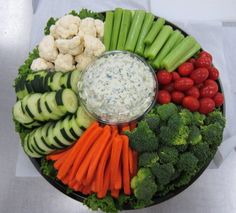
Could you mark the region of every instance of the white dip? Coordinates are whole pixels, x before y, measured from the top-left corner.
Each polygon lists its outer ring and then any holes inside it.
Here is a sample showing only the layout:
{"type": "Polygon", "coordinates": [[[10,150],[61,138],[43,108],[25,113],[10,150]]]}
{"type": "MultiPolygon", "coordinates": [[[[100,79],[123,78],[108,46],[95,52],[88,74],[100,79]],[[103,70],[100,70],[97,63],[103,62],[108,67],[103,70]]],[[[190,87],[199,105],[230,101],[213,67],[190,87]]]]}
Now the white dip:
{"type": "Polygon", "coordinates": [[[137,57],[126,52],[116,52],[112,53],[106,54],[99,58],[91,65],[88,68],[83,74],[78,84],[79,94],[81,100],[87,109],[91,114],[105,122],[112,123],[122,123],[131,121],[141,116],[151,106],[155,96],[156,86],[156,82],[153,74],[150,69],[150,67],[137,57]]]}

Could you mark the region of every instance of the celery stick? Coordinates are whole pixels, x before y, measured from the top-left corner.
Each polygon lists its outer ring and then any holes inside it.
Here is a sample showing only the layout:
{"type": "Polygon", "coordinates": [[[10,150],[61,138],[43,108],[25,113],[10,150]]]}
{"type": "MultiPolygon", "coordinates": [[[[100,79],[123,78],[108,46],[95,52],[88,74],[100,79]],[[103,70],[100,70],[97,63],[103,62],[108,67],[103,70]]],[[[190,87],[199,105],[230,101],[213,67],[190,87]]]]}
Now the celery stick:
{"type": "Polygon", "coordinates": [[[156,37],[157,35],[160,31],[165,23],[165,20],[163,18],[159,18],[158,20],[154,22],[150,30],[146,36],[144,40],[144,43],[148,45],[151,45],[156,37]]]}
{"type": "Polygon", "coordinates": [[[181,42],[185,37],[182,33],[181,34],[178,40],[174,45],[172,49],[174,49],[180,42],[181,44],[181,42]]]}
{"type": "Polygon", "coordinates": [[[145,15],[145,11],[141,10],[137,10],[134,15],[132,21],[130,29],[126,42],[125,46],[125,50],[127,50],[133,52],[134,52],[135,47],[141,30],[143,23],[145,15]]]}
{"type": "Polygon", "coordinates": [[[122,17],[123,9],[119,8],[116,8],[114,14],[114,22],[113,26],[112,35],[110,47],[110,50],[115,50],[117,46],[118,38],[120,30],[121,21],[122,17]]]}
{"type": "Polygon", "coordinates": [[[148,49],[146,53],[146,57],[148,57],[150,59],[154,59],[167,40],[172,33],[173,32],[173,28],[171,26],[167,25],[165,25],[157,36],[154,41],[148,49]]]}
{"type": "Polygon", "coordinates": [[[175,66],[187,53],[196,43],[196,40],[191,36],[187,36],[173,49],[169,52],[167,56],[163,59],[162,63],[165,68],[169,70],[171,70],[171,68],[175,67],[175,66]]]}
{"type": "Polygon", "coordinates": [[[118,39],[117,50],[124,50],[125,43],[127,38],[131,22],[132,16],[132,14],[130,10],[124,10],[122,16],[122,20],[120,28],[120,30],[118,39]]]}
{"type": "Polygon", "coordinates": [[[165,68],[169,71],[173,71],[183,63],[193,56],[193,55],[199,51],[201,47],[200,46],[197,42],[181,59],[173,66],[171,67],[167,67],[165,68]]]}
{"type": "Polygon", "coordinates": [[[180,31],[179,30],[175,30],[164,45],[157,56],[152,63],[152,65],[156,68],[160,68],[161,62],[164,58],[171,50],[176,43],[177,43],[181,36],[182,35],[180,31]]]}
{"type": "Polygon", "coordinates": [[[135,53],[139,54],[139,55],[143,56],[145,47],[144,40],[152,25],[153,24],[154,16],[152,13],[146,13],[142,28],[139,36],[137,44],[135,49],[135,53]]]}
{"type": "Polygon", "coordinates": [[[106,50],[107,51],[108,51],[110,47],[111,35],[112,35],[113,21],[114,16],[113,12],[109,12],[111,11],[107,12],[106,13],[106,17],[104,27],[104,43],[106,50]]]}

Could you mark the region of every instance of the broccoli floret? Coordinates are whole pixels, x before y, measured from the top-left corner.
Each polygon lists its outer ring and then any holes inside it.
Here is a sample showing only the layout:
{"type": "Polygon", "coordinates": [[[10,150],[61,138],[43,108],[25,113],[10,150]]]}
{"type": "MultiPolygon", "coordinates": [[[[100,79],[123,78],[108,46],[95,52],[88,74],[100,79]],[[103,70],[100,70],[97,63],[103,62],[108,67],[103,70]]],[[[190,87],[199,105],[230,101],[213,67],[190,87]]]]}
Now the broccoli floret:
{"type": "Polygon", "coordinates": [[[174,114],[176,114],[178,111],[176,105],[172,103],[168,103],[170,104],[164,104],[157,107],[157,112],[159,115],[161,119],[161,120],[165,121],[169,119],[168,118],[174,114]]]}
{"type": "Polygon", "coordinates": [[[199,162],[198,164],[200,168],[207,164],[210,158],[211,160],[211,157],[213,157],[213,155],[210,149],[208,144],[204,142],[199,144],[198,144],[191,147],[191,150],[194,155],[198,158],[199,162]]]}
{"type": "Polygon", "coordinates": [[[203,114],[198,113],[200,112],[194,112],[193,115],[193,122],[192,123],[193,125],[202,126],[204,125],[204,123],[206,116],[203,114]]]}
{"type": "Polygon", "coordinates": [[[220,110],[216,110],[208,114],[208,115],[206,119],[206,123],[207,125],[215,123],[219,123],[222,127],[223,129],[225,126],[226,121],[224,116],[223,116],[222,112],[218,111],[220,110]]]}
{"type": "Polygon", "coordinates": [[[178,163],[177,161],[177,165],[178,171],[180,171],[191,172],[197,168],[198,158],[197,158],[190,152],[186,152],[182,154],[181,154],[178,163]]]}
{"type": "Polygon", "coordinates": [[[149,152],[154,151],[158,149],[158,139],[156,135],[151,131],[147,123],[148,122],[142,121],[140,122],[139,122],[138,126],[135,130],[131,132],[127,131],[124,133],[129,137],[130,143],[130,145],[133,149],[138,151],[139,152],[149,152]]]}
{"type": "Polygon", "coordinates": [[[195,170],[186,172],[182,172],[182,173],[178,179],[176,179],[175,183],[175,187],[181,187],[186,185],[189,184],[189,183],[194,175],[198,172],[198,168],[195,170]]]}
{"type": "Polygon", "coordinates": [[[150,129],[155,133],[156,133],[159,127],[160,123],[160,119],[158,115],[159,114],[155,114],[151,112],[149,113],[145,116],[145,120],[147,123],[150,129]]]}
{"type": "Polygon", "coordinates": [[[156,164],[159,160],[159,157],[157,153],[155,152],[150,152],[152,153],[147,152],[142,154],[139,157],[139,167],[151,167],[156,164]]]}
{"type": "Polygon", "coordinates": [[[178,152],[176,148],[172,147],[161,147],[158,152],[160,158],[160,162],[165,164],[166,163],[170,163],[175,164],[177,162],[178,158],[178,152]]]}
{"type": "Polygon", "coordinates": [[[187,109],[182,109],[179,114],[180,114],[182,120],[185,125],[188,125],[192,123],[193,119],[193,114],[187,109]]]}
{"type": "Polygon", "coordinates": [[[188,143],[193,144],[191,145],[195,145],[202,142],[202,137],[200,129],[196,126],[192,126],[191,128],[190,126],[190,131],[188,139],[188,143]]]}
{"type": "Polygon", "coordinates": [[[220,145],[222,141],[223,133],[223,128],[218,122],[216,123],[205,126],[202,127],[201,132],[203,139],[203,141],[206,141],[207,143],[216,147],[220,145]]]}
{"type": "Polygon", "coordinates": [[[155,178],[149,168],[142,168],[138,170],[137,176],[133,177],[131,181],[131,188],[133,189],[135,197],[139,200],[142,200],[147,201],[151,200],[153,196],[156,192],[157,190],[157,186],[155,182],[155,178]]]}
{"type": "Polygon", "coordinates": [[[179,114],[175,114],[171,116],[171,117],[168,121],[168,122],[167,126],[162,126],[160,129],[160,137],[165,144],[174,145],[183,145],[187,144],[187,140],[189,133],[189,128],[183,122],[180,115],[179,114]]]}
{"type": "Polygon", "coordinates": [[[158,181],[158,182],[160,185],[164,185],[168,184],[171,180],[171,178],[175,172],[175,170],[172,164],[170,163],[166,164],[157,164],[151,168],[152,172],[156,177],[158,181]]]}
{"type": "Polygon", "coordinates": [[[188,144],[185,144],[176,146],[175,147],[178,151],[178,152],[182,153],[186,151],[188,148],[188,144]]]}

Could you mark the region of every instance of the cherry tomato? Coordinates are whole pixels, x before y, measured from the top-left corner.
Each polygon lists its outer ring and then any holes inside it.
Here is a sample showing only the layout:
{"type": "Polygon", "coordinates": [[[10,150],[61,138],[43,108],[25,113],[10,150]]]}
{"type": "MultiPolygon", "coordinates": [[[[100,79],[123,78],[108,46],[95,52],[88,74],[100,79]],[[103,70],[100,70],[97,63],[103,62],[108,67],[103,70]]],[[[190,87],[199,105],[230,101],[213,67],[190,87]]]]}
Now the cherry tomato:
{"type": "Polygon", "coordinates": [[[207,97],[208,98],[203,98],[199,100],[200,104],[199,111],[200,113],[207,114],[211,112],[215,109],[215,103],[212,99],[207,97]]]}
{"type": "Polygon", "coordinates": [[[212,85],[216,88],[214,89],[218,91],[218,85],[216,81],[209,79],[208,79],[204,82],[204,86],[212,85]]]}
{"type": "Polygon", "coordinates": [[[211,62],[210,58],[204,57],[199,57],[196,61],[195,66],[198,68],[205,68],[210,69],[212,65],[212,60],[211,62]]]}
{"type": "Polygon", "coordinates": [[[217,93],[216,94],[213,98],[214,102],[215,102],[215,106],[217,107],[221,106],[224,102],[224,97],[222,93],[219,92],[217,93]]]}
{"type": "Polygon", "coordinates": [[[186,96],[186,98],[185,96],[182,102],[183,107],[187,108],[188,109],[193,112],[198,110],[198,109],[200,105],[198,99],[194,97],[190,96],[186,96]]]}
{"type": "Polygon", "coordinates": [[[194,65],[196,61],[196,59],[195,58],[191,58],[187,61],[193,64],[194,65]]]}
{"type": "Polygon", "coordinates": [[[208,77],[209,73],[207,69],[205,68],[200,68],[193,70],[190,76],[190,77],[194,82],[195,84],[199,84],[206,80],[208,77]]]}
{"type": "Polygon", "coordinates": [[[212,61],[212,57],[211,54],[205,51],[201,51],[199,54],[199,57],[208,58],[212,61]]]}
{"type": "Polygon", "coordinates": [[[171,98],[172,102],[173,102],[177,104],[181,104],[184,97],[185,96],[183,92],[175,91],[174,90],[171,94],[171,98]]]}
{"type": "Polygon", "coordinates": [[[218,79],[219,75],[219,71],[216,69],[218,68],[212,67],[209,69],[209,79],[216,80],[218,79]]]}
{"type": "Polygon", "coordinates": [[[218,86],[216,86],[212,84],[205,86],[201,89],[200,90],[200,97],[204,98],[206,97],[210,97],[210,98],[214,96],[218,91],[218,86]]]}
{"type": "Polygon", "coordinates": [[[204,84],[202,83],[195,85],[198,89],[200,89],[204,87],[204,84]]]}
{"type": "Polygon", "coordinates": [[[160,90],[158,93],[157,98],[157,102],[161,104],[165,104],[170,103],[171,99],[171,96],[169,92],[165,90],[160,90]]]}
{"type": "Polygon", "coordinates": [[[178,79],[180,79],[180,77],[179,73],[175,72],[170,73],[172,74],[172,80],[175,81],[178,79]]]}
{"type": "Polygon", "coordinates": [[[179,66],[178,70],[179,74],[183,76],[187,76],[191,74],[190,73],[193,71],[194,67],[193,64],[189,62],[187,62],[183,63],[183,64],[179,66]]]}
{"type": "Polygon", "coordinates": [[[174,83],[173,82],[166,85],[164,85],[163,84],[162,89],[167,91],[169,92],[172,92],[174,89],[174,83]]]}
{"type": "Polygon", "coordinates": [[[157,76],[158,82],[161,84],[166,85],[164,84],[168,84],[170,83],[172,79],[172,75],[170,74],[171,73],[165,70],[160,70],[159,72],[158,70],[157,76]]]}
{"type": "Polygon", "coordinates": [[[194,97],[198,99],[200,97],[200,93],[198,88],[195,86],[193,86],[193,87],[186,91],[186,95],[194,97]]]}
{"type": "Polygon", "coordinates": [[[193,86],[194,83],[192,79],[184,77],[184,78],[177,79],[174,84],[174,88],[179,91],[185,91],[189,89],[193,86]]]}

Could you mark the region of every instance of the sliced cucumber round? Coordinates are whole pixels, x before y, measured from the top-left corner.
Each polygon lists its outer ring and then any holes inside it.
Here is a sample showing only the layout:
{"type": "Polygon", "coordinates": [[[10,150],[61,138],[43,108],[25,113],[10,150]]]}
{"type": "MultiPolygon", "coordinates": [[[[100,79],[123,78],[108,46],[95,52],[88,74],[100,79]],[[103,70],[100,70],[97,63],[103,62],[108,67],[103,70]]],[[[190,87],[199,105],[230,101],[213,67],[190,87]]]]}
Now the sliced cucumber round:
{"type": "Polygon", "coordinates": [[[79,70],[74,70],[71,75],[70,80],[70,87],[74,92],[78,93],[78,87],[77,85],[79,81],[81,75],[81,71],[79,70]]]}
{"type": "Polygon", "coordinates": [[[60,116],[60,117],[65,115],[66,111],[67,110],[62,111],[61,108],[57,105],[56,101],[55,97],[56,99],[56,92],[50,92],[49,94],[48,92],[45,98],[45,102],[46,101],[48,107],[53,114],[60,116]]]}
{"type": "Polygon", "coordinates": [[[85,129],[87,129],[91,124],[94,120],[82,107],[79,107],[77,111],[77,113],[76,120],[80,128],[85,129]]]}
{"type": "Polygon", "coordinates": [[[19,123],[24,124],[29,124],[33,122],[33,119],[26,114],[22,111],[22,103],[23,102],[19,101],[17,102],[16,102],[13,108],[13,115],[14,119],[18,121],[19,123]]]}

